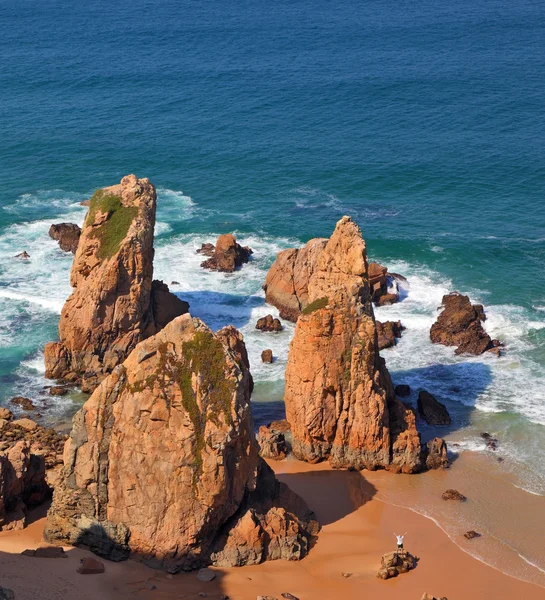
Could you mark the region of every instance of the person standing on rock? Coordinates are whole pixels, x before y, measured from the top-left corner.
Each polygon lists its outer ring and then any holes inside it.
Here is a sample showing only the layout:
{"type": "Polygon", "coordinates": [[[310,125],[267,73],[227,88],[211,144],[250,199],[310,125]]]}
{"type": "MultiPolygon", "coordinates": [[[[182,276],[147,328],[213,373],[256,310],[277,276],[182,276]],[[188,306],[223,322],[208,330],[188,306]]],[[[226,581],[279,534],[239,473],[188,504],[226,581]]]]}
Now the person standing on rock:
{"type": "Polygon", "coordinates": [[[403,551],[404,548],[403,541],[406,534],[406,532],[402,535],[394,534],[397,540],[397,552],[403,551]]]}

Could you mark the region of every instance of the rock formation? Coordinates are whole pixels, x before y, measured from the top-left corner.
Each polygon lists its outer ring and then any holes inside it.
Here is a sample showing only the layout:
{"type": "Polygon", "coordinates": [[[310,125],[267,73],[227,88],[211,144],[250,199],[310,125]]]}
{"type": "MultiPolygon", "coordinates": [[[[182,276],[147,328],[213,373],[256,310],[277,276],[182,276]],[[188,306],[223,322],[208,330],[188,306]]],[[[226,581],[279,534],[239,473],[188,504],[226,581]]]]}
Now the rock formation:
{"type": "Polygon", "coordinates": [[[63,308],[59,325],[59,342],[47,344],[44,351],[47,377],[81,383],[83,391],[91,391],[114,367],[125,359],[138,342],[156,333],[170,319],[187,311],[188,305],[170,294],[166,285],[161,282],[152,282],[153,239],[156,205],[155,187],[146,179],[138,179],[133,174],[123,178],[120,184],[99,190],[92,197],[71,271],[71,284],[74,289],[63,308]]]}
{"type": "Polygon", "coordinates": [[[28,441],[20,440],[11,445],[4,451],[0,452],[0,530],[22,529],[25,525],[27,508],[41,504],[49,496],[51,491],[46,482],[45,473],[45,456],[31,452],[31,445],[28,441]]]}
{"type": "Polygon", "coordinates": [[[402,332],[405,328],[400,321],[395,322],[393,321],[386,321],[384,322],[376,321],[377,334],[378,338],[378,348],[381,350],[391,347],[397,344],[397,339],[401,337],[402,332]]]}
{"type": "Polygon", "coordinates": [[[451,418],[445,405],[436,400],[434,396],[425,390],[419,392],[417,404],[419,414],[428,424],[433,425],[445,426],[451,424],[451,418]]]}
{"type": "Polygon", "coordinates": [[[453,292],[444,296],[442,300],[443,311],[439,315],[436,322],[431,326],[430,337],[432,342],[450,346],[457,346],[455,354],[472,354],[479,355],[486,351],[490,351],[499,355],[501,343],[498,339],[493,341],[483,328],[482,323],[486,318],[482,305],[472,305],[468,296],[461,295],[457,292],[453,292]]]}
{"type": "Polygon", "coordinates": [[[266,332],[278,332],[282,330],[282,326],[281,321],[277,318],[275,318],[269,314],[264,317],[259,318],[256,324],[256,329],[266,332]]]}
{"type": "Polygon", "coordinates": [[[253,252],[248,246],[244,247],[240,246],[232,234],[223,234],[218,237],[215,247],[210,244],[204,244],[198,252],[211,257],[202,263],[200,267],[222,272],[233,272],[243,264],[248,262],[253,252]]]}
{"type": "Polygon", "coordinates": [[[306,555],[312,537],[319,527],[304,501],[276,479],[272,471],[258,455],[250,404],[252,382],[242,336],[231,326],[214,334],[200,321],[187,314],[173,320],[157,334],[141,342],[123,362],[98,387],[74,419],[74,426],[65,449],[65,463],[62,480],[56,488],[45,531],[47,541],[87,546],[100,555],[117,561],[128,557],[131,553],[151,564],[174,572],[211,563],[223,566],[251,564],[274,558],[299,559],[306,555]]]}
{"type": "Polygon", "coordinates": [[[260,447],[260,455],[265,458],[280,460],[286,458],[289,450],[285,435],[290,431],[289,423],[285,420],[278,420],[262,426],[259,429],[257,440],[260,447]]]}
{"type": "Polygon", "coordinates": [[[400,384],[395,386],[394,390],[395,394],[399,397],[406,397],[410,396],[411,392],[411,389],[409,385],[405,384],[400,384]]]}
{"type": "Polygon", "coordinates": [[[308,303],[297,322],[295,334],[290,347],[286,376],[285,398],[287,419],[292,427],[294,456],[312,463],[328,459],[334,467],[367,468],[388,468],[395,471],[416,472],[421,469],[420,437],[416,429],[414,412],[396,398],[388,371],[378,352],[377,335],[370,293],[365,243],[357,226],[349,217],[342,217],[319,257],[308,283],[308,303]]]}
{"type": "Polygon", "coordinates": [[[451,500],[465,502],[468,498],[457,490],[453,489],[448,489],[442,494],[441,498],[446,501],[451,500]]]}
{"type": "Polygon", "coordinates": [[[448,458],[446,442],[441,438],[436,437],[428,441],[425,449],[426,463],[426,467],[428,470],[449,468],[450,464],[448,458]]]}
{"type": "Polygon", "coordinates": [[[261,359],[263,363],[273,363],[273,354],[271,349],[266,349],[262,351],[261,355],[261,359]]]}
{"type": "Polygon", "coordinates": [[[316,266],[318,258],[327,243],[327,239],[316,238],[311,240],[301,249],[293,248],[282,251],[278,254],[275,261],[269,270],[263,287],[266,293],[266,302],[278,308],[281,318],[296,322],[302,310],[308,303],[308,286],[309,280],[316,266]]]}
{"type": "Polygon", "coordinates": [[[407,572],[417,567],[417,559],[410,553],[406,551],[392,551],[383,555],[381,559],[381,568],[377,574],[377,577],[385,580],[407,572]]]}
{"type": "MultiPolygon", "coordinates": [[[[296,322],[301,312],[309,302],[309,281],[316,267],[320,255],[329,240],[322,238],[316,238],[311,240],[301,249],[292,248],[279,252],[275,261],[269,270],[263,288],[266,293],[266,302],[278,308],[281,318],[296,322]]],[[[387,268],[377,263],[369,263],[368,268],[368,274],[371,298],[372,302],[378,305],[390,304],[399,300],[398,283],[406,280],[402,276],[389,273],[387,268]],[[393,288],[393,292],[388,291],[393,288]]]]}
{"type": "Polygon", "coordinates": [[[81,233],[81,229],[77,224],[69,223],[61,223],[59,224],[51,224],[49,231],[49,236],[58,242],[61,249],[65,252],[75,253],[77,249],[81,233]]]}

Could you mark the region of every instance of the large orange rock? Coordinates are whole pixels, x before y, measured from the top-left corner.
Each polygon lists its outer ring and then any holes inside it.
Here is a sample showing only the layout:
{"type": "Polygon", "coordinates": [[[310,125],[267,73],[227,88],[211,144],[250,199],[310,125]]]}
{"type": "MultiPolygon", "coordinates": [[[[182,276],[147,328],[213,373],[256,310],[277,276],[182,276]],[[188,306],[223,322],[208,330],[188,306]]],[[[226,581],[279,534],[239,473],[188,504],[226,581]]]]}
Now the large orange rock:
{"type": "Polygon", "coordinates": [[[156,207],[156,194],[154,186],[146,179],[139,179],[134,175],[128,175],[117,185],[99,190],[94,194],[84,223],[71,272],[71,284],[74,289],[63,308],[59,325],[59,342],[47,344],[44,351],[46,371],[46,377],[81,382],[83,391],[91,391],[117,365],[122,362],[139,342],[155,333],[170,319],[187,311],[188,305],[171,295],[164,284],[152,284],[153,266],[153,241],[156,207]]]}
{"type": "Polygon", "coordinates": [[[316,266],[318,258],[327,243],[327,239],[319,238],[311,239],[302,249],[293,248],[282,251],[278,254],[275,261],[268,272],[264,286],[266,294],[266,302],[278,308],[282,318],[295,322],[303,309],[308,303],[308,282],[316,266]]]}
{"type": "Polygon", "coordinates": [[[420,437],[416,429],[414,413],[396,398],[388,371],[379,355],[376,328],[371,299],[365,243],[358,227],[349,217],[343,217],[337,224],[333,234],[320,254],[308,285],[308,304],[297,321],[295,334],[290,347],[286,376],[285,401],[287,419],[292,427],[293,451],[296,457],[311,462],[327,459],[336,467],[366,468],[373,469],[380,467],[406,472],[415,472],[421,469],[420,437]]]}
{"type": "Polygon", "coordinates": [[[258,455],[250,403],[252,382],[242,335],[232,326],[214,334],[202,322],[186,314],[170,322],[162,331],[144,341],[98,387],[74,419],[73,429],[65,447],[63,476],[55,491],[53,503],[48,515],[45,536],[51,542],[86,546],[103,556],[117,561],[131,554],[170,571],[200,567],[211,562],[222,566],[255,563],[274,558],[299,559],[306,554],[319,525],[303,500],[276,479],[272,471],[258,455]]]}

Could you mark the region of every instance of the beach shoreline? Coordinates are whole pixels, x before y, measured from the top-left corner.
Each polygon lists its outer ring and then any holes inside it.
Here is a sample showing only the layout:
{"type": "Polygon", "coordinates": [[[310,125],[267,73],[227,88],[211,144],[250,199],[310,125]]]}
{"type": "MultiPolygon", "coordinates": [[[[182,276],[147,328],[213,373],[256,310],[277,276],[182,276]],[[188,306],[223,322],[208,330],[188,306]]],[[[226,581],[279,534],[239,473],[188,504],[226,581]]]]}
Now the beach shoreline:
{"type": "MultiPolygon", "coordinates": [[[[424,592],[449,599],[524,598],[530,600],[544,598],[543,587],[512,577],[473,557],[457,544],[433,520],[408,508],[394,505],[385,500],[390,479],[393,486],[402,487],[416,476],[402,476],[379,472],[333,470],[325,463],[312,465],[289,459],[281,462],[269,461],[278,477],[304,498],[323,524],[315,547],[303,561],[271,561],[259,565],[225,569],[213,568],[217,577],[210,583],[198,582],[195,572],[168,575],[131,560],[119,563],[106,562],[105,575],[81,576],[76,571],[80,559],[92,553],[79,548],[66,548],[68,559],[41,559],[19,556],[23,549],[40,546],[45,519],[41,517],[22,531],[0,532],[0,585],[14,589],[17,600],[34,599],[39,588],[41,600],[64,598],[76,600],[100,597],[115,600],[135,597],[149,599],[199,598],[202,593],[215,600],[227,595],[232,600],[254,600],[259,594],[280,598],[282,593],[288,592],[299,598],[319,598],[324,600],[361,598],[363,594],[387,600],[400,597],[420,599],[424,592]],[[416,570],[387,581],[376,579],[382,554],[395,548],[394,532],[406,532],[406,549],[420,558],[416,570]]],[[[427,475],[415,477],[423,480],[427,475]]]]}

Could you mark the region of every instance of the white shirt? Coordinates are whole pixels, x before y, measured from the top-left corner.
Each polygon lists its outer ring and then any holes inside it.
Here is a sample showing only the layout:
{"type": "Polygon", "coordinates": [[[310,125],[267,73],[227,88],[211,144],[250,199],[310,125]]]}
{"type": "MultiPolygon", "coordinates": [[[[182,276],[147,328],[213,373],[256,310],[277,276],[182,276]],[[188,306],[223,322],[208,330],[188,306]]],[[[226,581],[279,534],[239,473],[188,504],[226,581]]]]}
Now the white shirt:
{"type": "Polygon", "coordinates": [[[404,535],[396,535],[398,545],[404,544],[403,543],[404,535]]]}

